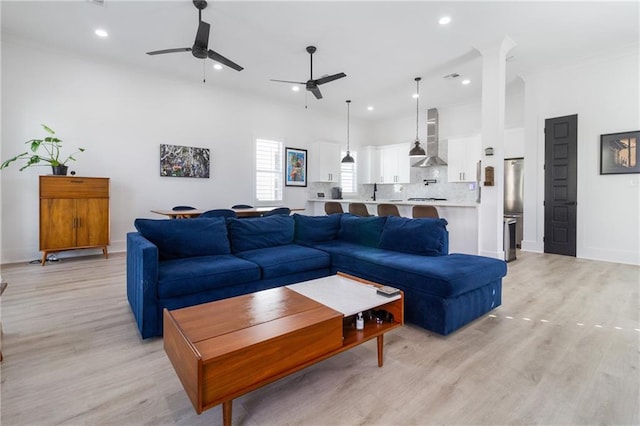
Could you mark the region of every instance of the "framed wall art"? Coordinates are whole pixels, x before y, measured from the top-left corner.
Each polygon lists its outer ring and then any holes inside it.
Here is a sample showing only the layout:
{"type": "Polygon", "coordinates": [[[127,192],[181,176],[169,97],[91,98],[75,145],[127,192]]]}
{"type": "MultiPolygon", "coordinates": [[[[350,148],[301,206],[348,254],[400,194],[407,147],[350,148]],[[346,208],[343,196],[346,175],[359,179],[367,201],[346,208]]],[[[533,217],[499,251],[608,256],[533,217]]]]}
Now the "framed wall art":
{"type": "Polygon", "coordinates": [[[210,178],[210,150],[207,148],[202,148],[174,145],[160,144],[160,176],[170,177],[210,178]]]}
{"type": "Polygon", "coordinates": [[[287,147],[285,150],[286,177],[285,182],[285,186],[290,186],[307,187],[307,150],[287,147]]]}
{"type": "Polygon", "coordinates": [[[600,174],[617,174],[640,173],[640,164],[638,156],[638,140],[640,137],[640,131],[625,132],[601,135],[600,154],[600,174]]]}

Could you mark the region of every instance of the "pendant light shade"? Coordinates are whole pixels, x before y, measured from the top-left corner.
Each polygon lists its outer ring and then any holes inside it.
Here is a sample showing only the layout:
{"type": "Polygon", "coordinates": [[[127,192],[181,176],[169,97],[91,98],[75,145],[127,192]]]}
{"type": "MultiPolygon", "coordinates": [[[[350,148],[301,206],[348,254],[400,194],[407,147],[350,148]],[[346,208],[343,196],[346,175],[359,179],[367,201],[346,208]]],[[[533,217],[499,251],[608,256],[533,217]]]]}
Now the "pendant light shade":
{"type": "Polygon", "coordinates": [[[354,159],[350,154],[349,147],[350,149],[349,142],[349,138],[350,110],[350,106],[351,100],[346,100],[347,106],[347,152],[345,156],[341,161],[343,163],[354,163],[354,159]]]}
{"type": "Polygon", "coordinates": [[[416,95],[417,93],[416,100],[416,136],[414,144],[415,144],[413,148],[409,151],[409,156],[425,156],[426,154],[425,150],[421,147],[418,133],[419,127],[419,83],[421,79],[419,76],[415,78],[417,88],[416,95]]]}

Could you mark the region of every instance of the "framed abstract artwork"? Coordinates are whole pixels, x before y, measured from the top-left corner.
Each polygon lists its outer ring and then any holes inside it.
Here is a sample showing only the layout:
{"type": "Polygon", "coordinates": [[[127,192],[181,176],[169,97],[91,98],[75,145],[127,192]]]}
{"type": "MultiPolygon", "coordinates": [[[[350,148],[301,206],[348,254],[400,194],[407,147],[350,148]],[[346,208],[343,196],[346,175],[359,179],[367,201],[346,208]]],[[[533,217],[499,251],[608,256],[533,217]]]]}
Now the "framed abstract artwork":
{"type": "Polygon", "coordinates": [[[285,150],[285,158],[286,174],[285,185],[290,186],[307,187],[307,150],[287,147],[285,150]]]}
{"type": "Polygon", "coordinates": [[[600,152],[600,174],[617,174],[640,173],[640,164],[638,156],[638,140],[640,137],[640,131],[625,132],[601,135],[600,152]]]}
{"type": "Polygon", "coordinates": [[[202,148],[174,145],[160,144],[160,176],[170,177],[210,178],[210,150],[207,148],[202,148]]]}

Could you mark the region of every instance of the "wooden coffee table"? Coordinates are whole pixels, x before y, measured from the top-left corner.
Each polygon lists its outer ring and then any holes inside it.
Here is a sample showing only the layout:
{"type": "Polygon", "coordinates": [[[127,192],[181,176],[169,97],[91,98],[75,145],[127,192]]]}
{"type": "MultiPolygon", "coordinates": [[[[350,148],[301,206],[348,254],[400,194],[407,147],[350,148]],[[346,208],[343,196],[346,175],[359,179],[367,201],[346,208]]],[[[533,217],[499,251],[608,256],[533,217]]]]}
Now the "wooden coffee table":
{"type": "Polygon", "coordinates": [[[225,425],[231,425],[233,399],[318,362],[372,339],[377,338],[378,366],[383,366],[383,334],[404,324],[403,293],[393,297],[379,296],[376,291],[377,284],[339,273],[338,275],[171,311],[164,310],[164,348],[197,413],[223,403],[223,420],[225,425]],[[355,330],[354,314],[376,308],[385,310],[393,315],[393,321],[380,323],[374,320],[365,321],[364,330],[355,330]]]}

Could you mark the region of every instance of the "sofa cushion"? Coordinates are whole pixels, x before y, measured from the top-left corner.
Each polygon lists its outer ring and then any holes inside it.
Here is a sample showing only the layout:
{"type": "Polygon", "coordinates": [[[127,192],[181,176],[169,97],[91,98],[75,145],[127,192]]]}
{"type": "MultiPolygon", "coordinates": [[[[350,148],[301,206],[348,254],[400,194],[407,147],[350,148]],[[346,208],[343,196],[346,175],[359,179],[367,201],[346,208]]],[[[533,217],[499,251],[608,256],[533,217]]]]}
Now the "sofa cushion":
{"type": "Polygon", "coordinates": [[[455,296],[483,286],[506,275],[506,263],[501,260],[480,256],[461,254],[454,254],[442,256],[424,256],[362,246],[337,240],[329,242],[319,243],[314,247],[331,253],[333,271],[341,271],[368,278],[381,283],[394,285],[403,289],[412,289],[445,298],[455,296]]]}
{"type": "Polygon", "coordinates": [[[262,279],[266,279],[323,268],[329,269],[331,265],[331,258],[329,254],[323,251],[295,244],[291,244],[274,247],[256,249],[238,253],[235,255],[259,265],[262,271],[262,279]]]}
{"type": "MultiPolygon", "coordinates": [[[[231,255],[214,255],[167,260],[159,262],[158,293],[159,298],[167,298],[202,292],[212,289],[236,285],[261,279],[258,265],[231,255]]],[[[179,221],[192,221],[188,219],[179,221]]]]}
{"type": "Polygon", "coordinates": [[[294,235],[294,221],[293,217],[285,215],[274,215],[272,216],[248,219],[228,219],[229,237],[231,244],[231,248],[234,253],[263,248],[278,246],[292,243],[294,235]]]}
{"type": "Polygon", "coordinates": [[[338,234],[338,238],[343,241],[351,243],[358,244],[370,247],[378,247],[379,242],[382,231],[387,218],[384,216],[362,217],[344,213],[341,217],[341,222],[338,234]]]}
{"type": "Polygon", "coordinates": [[[306,245],[318,242],[329,241],[335,239],[340,228],[341,215],[313,216],[307,216],[298,214],[294,214],[295,227],[294,242],[306,245]]]}
{"type": "Polygon", "coordinates": [[[439,256],[448,254],[448,232],[446,228],[447,223],[446,219],[424,218],[415,219],[391,216],[387,220],[384,226],[380,239],[379,248],[406,253],[430,256],[439,256]]]}
{"type": "Polygon", "coordinates": [[[134,223],[135,228],[148,240],[158,247],[160,260],[199,256],[218,255],[230,254],[230,249],[225,218],[213,218],[199,219],[172,219],[168,220],[136,219],[134,223]]]}

